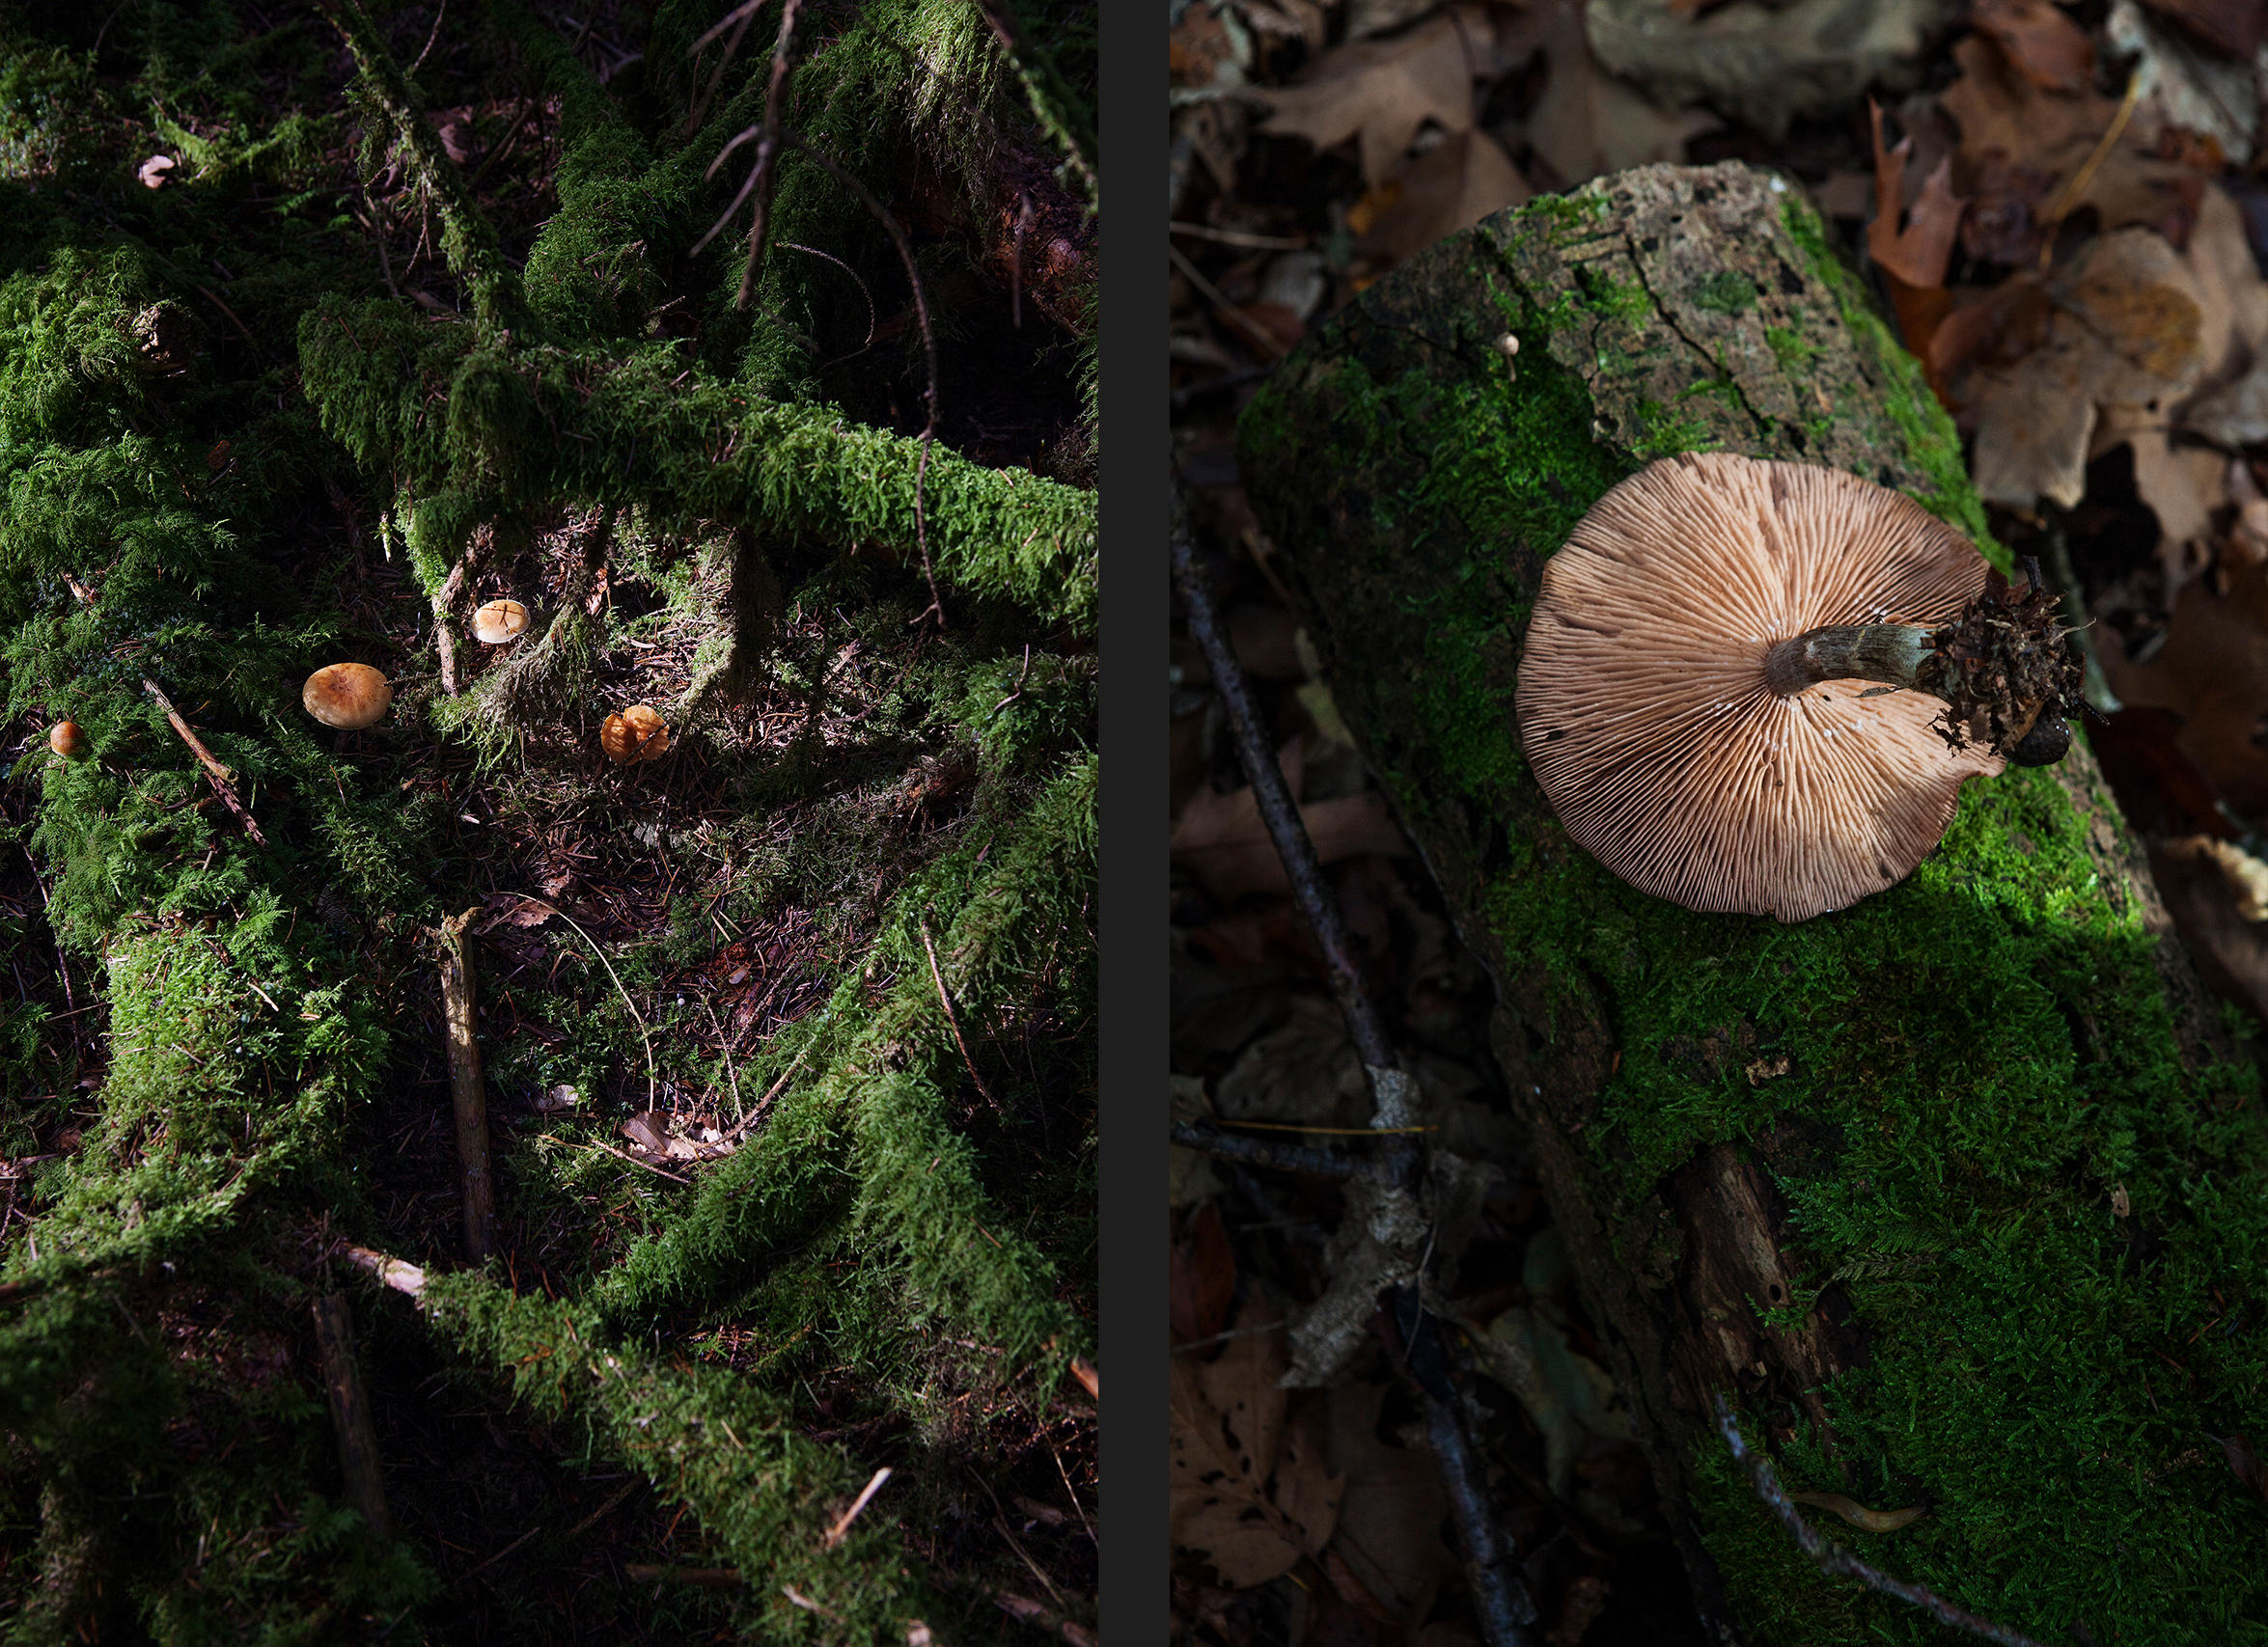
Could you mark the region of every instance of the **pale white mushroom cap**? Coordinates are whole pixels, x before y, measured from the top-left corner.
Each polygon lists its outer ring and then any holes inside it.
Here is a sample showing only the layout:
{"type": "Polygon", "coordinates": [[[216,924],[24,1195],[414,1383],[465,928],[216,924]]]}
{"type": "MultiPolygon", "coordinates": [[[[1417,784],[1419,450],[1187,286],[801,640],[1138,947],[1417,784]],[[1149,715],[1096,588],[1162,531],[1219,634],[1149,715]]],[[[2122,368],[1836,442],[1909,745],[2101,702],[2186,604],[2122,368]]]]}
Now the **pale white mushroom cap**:
{"type": "Polygon", "coordinates": [[[1617,874],[1642,890],[1698,911],[1763,914],[1790,922],[1844,907],[1905,877],[1944,836],[1965,779],[2001,770],[2002,760],[1979,747],[1954,752],[1930,726],[1945,705],[1914,690],[1862,698],[1871,681],[1829,681],[1784,700],[1764,685],[1763,663],[1772,645],[1822,624],[1946,623],[1983,589],[1988,566],[1968,541],[1908,498],[1838,470],[1711,453],[1663,459],[1606,492],[1545,567],[1518,675],[1516,708],[1524,751],[1568,834],[1617,874]]]}
{"type": "Polygon", "coordinates": [[[520,602],[508,598],[501,598],[482,604],[473,614],[473,630],[477,640],[487,645],[501,645],[516,638],[528,628],[530,619],[527,610],[520,602]]]}

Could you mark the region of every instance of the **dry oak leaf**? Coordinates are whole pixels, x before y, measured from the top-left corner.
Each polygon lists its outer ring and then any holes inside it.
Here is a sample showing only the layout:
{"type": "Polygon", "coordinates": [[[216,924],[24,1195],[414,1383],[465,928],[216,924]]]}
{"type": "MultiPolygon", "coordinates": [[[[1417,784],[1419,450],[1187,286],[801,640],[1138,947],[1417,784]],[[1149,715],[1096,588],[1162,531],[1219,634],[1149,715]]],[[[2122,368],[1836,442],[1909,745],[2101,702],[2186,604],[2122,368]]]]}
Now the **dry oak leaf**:
{"type": "Polygon", "coordinates": [[[2248,820],[2268,819],[2268,749],[2254,738],[2268,715],[2268,565],[2254,565],[2230,581],[2227,594],[2216,594],[2205,578],[2191,581],[2175,602],[2164,644],[2147,664],[2131,663],[2111,625],[2095,628],[2103,668],[2114,692],[2128,706],[2165,709],[2183,718],[2175,744],[2235,812],[2248,820]]]}
{"type": "Polygon", "coordinates": [[[1320,1554],[1336,1528],[1347,1481],[1327,1467],[1322,1403],[1311,1394],[1295,1400],[1279,1383],[1289,1367],[1280,1318],[1267,1305],[1248,1302],[1220,1356],[1208,1362],[1187,1354],[1170,1358],[1169,1524],[1171,1544],[1205,1557],[1231,1588],[1249,1589],[1285,1574],[1302,1557],[1320,1554]]]}
{"type": "Polygon", "coordinates": [[[1960,128],[1956,179],[1977,196],[1976,212],[1995,227],[1994,251],[2001,261],[2023,262],[2036,256],[2046,220],[2090,206],[2104,231],[2138,225],[2156,229],[2177,245],[2186,243],[2205,180],[2197,169],[2154,152],[2159,134],[2151,123],[2136,118],[2070,199],[2059,194],[2063,181],[2076,176],[2118,118],[2119,102],[2090,90],[2068,95],[2032,85],[1989,36],[1966,36],[1951,50],[1962,76],[1938,96],[1937,104],[1960,128]]]}
{"type": "MultiPolygon", "coordinates": [[[[1910,288],[1934,288],[1943,285],[1967,202],[1954,196],[1950,186],[1951,155],[1945,156],[1927,177],[1909,212],[1904,210],[1906,164],[1913,151],[1913,138],[1905,137],[1894,148],[1885,148],[1881,108],[1869,101],[1875,169],[1875,214],[1867,229],[1867,252],[1873,262],[1910,288]]],[[[1908,345],[1921,353],[1927,340],[1917,343],[1909,332],[1908,345]]]]}
{"type": "Polygon", "coordinates": [[[1606,70],[1593,54],[1581,0],[1541,0],[1535,17],[1542,24],[1541,46],[1551,68],[1543,94],[1528,119],[1529,141],[1562,186],[1570,187],[1597,177],[1653,162],[1683,163],[1687,140],[1721,124],[1715,116],[1700,109],[1673,113],[1658,106],[1633,85],[1606,70]]]}
{"type": "Polygon", "coordinates": [[[1407,167],[1400,176],[1368,194],[1349,211],[1347,221],[1360,236],[1363,252],[1395,262],[1496,212],[1528,202],[1534,192],[1502,146],[1484,131],[1452,133],[1407,167]]]}
{"type": "Polygon", "coordinates": [[[2085,468],[2101,407],[2167,405],[2193,388],[2200,371],[2200,308],[2185,290],[2173,249],[2161,237],[2144,230],[2123,230],[2093,242],[2051,288],[2055,306],[2041,344],[2007,368],[1980,366],[1954,387],[1977,425],[1973,478],[1981,497],[2012,508],[2031,508],[2043,497],[2065,508],[2076,506],[2085,492],[2085,468]]]}
{"type": "Polygon", "coordinates": [[[1322,150],[1356,136],[1365,182],[1373,188],[1396,176],[1413,140],[1428,121],[1452,134],[1472,130],[1475,123],[1474,80],[1494,74],[1497,69],[1493,29],[1483,6],[1458,6],[1393,39],[1355,41],[1323,53],[1289,86],[1260,92],[1273,110],[1264,127],[1268,132],[1305,137],[1322,150]]]}
{"type": "Polygon", "coordinates": [[[1455,1558],[1440,1537],[1447,1507],[1437,1465],[1430,1451],[1382,1441],[1377,1432],[1386,1386],[1374,1383],[1348,1386],[1329,1392],[1330,1460],[1342,1474],[1344,1496],[1331,1547],[1370,1595],[1406,1620],[1425,1617],[1443,1578],[1455,1569],[1455,1558]]]}
{"type": "MultiPolygon", "coordinates": [[[[1191,870],[1214,897],[1228,903],[1250,892],[1287,892],[1290,887],[1259,811],[1255,793],[1249,785],[1226,795],[1202,787],[1189,801],[1170,831],[1169,845],[1173,862],[1191,870]]],[[[1302,805],[1299,812],[1320,865],[1367,853],[1404,857],[1412,850],[1378,791],[1368,789],[1355,795],[1302,805]]],[[[1278,759],[1292,795],[1299,795],[1304,763],[1298,739],[1279,751],[1278,759]]]]}
{"type": "Polygon", "coordinates": [[[2069,93],[2085,92],[2092,83],[2096,60],[2095,44],[2088,34],[2048,0],[1977,0],[1972,15],[1974,26],[1994,38],[2010,64],[2031,84],[2041,89],[2069,93]]]}

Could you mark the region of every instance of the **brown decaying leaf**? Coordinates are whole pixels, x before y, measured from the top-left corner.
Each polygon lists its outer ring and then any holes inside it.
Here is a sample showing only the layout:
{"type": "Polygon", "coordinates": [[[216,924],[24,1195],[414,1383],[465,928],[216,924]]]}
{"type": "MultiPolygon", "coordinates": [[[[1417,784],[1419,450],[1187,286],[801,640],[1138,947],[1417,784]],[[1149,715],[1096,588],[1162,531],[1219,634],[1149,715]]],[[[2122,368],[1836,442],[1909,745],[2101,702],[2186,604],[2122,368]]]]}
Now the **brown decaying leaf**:
{"type": "Polygon", "coordinates": [[[1175,1345],[1206,1341],[1224,1331],[1232,1304],[1236,1276],[1235,1260],[1218,1206],[1209,1200],[1197,1207],[1182,1223],[1181,1233],[1171,1249],[1169,1300],[1170,1329],[1175,1345]]]}
{"type": "Polygon", "coordinates": [[[1361,248],[1366,254],[1395,262],[1500,210],[1525,203],[1534,192],[1500,144],[1484,131],[1452,133],[1410,165],[1399,177],[1363,198],[1347,218],[1362,237],[1361,248]]]}
{"type": "Polygon", "coordinates": [[[1465,4],[1447,11],[1407,33],[1391,39],[1351,41],[1320,55],[1292,85],[1261,92],[1272,108],[1266,131],[1305,137],[1322,150],[1355,136],[1366,184],[1375,187],[1396,176],[1413,140],[1428,121],[1452,134],[1473,130],[1475,121],[1474,80],[1497,71],[1493,28],[1485,7],[1465,4]]]}
{"type": "Polygon", "coordinates": [[[1877,1533],[1895,1532],[1927,1513],[1923,1507],[1912,1507],[1890,1511],[1876,1511],[1866,1507],[1844,1495],[1830,1493],[1798,1492],[1787,1495],[1792,1501],[1826,1510],[1862,1530],[1877,1533]]]}
{"type": "Polygon", "coordinates": [[[2129,706],[2164,708],[2183,718],[2176,744],[2229,807],[2247,820],[2268,819],[2268,751],[2253,738],[2268,712],[2268,566],[2255,565],[2231,580],[2227,594],[2216,593],[2206,579],[2192,581],[2175,601],[2166,642],[2147,665],[2129,662],[2115,629],[2101,624],[2095,631],[2104,670],[2114,692],[2129,706]]]}
{"type": "Polygon", "coordinates": [[[2268,1499],[2268,1478],[2264,1478],[2261,1465],[2252,1444],[2242,1433],[2236,1433],[2221,1440],[2226,1458],[2232,1471],[2241,1482],[2268,1499]]]}
{"type": "Polygon", "coordinates": [[[1208,1560],[1231,1588],[1249,1589],[1288,1572],[1301,1556],[1320,1554],[1336,1529],[1348,1479],[1327,1467],[1323,1402],[1304,1391],[1296,1403],[1278,1382],[1289,1366],[1280,1320],[1266,1304],[1248,1302],[1220,1354],[1208,1362],[1192,1354],[1170,1358],[1169,1523],[1171,1542],[1208,1560]]]}
{"type": "Polygon", "coordinates": [[[2091,207],[2104,231],[2137,225],[2155,229],[2178,247],[2186,242],[2206,179],[2197,169],[2155,152],[2160,134],[2151,122],[2135,120],[2069,199],[2058,193],[2066,179],[2076,177],[2118,118],[2119,102],[2088,89],[2067,94],[2037,87],[2016,69],[1993,38],[1976,33],[1956,42],[1951,55],[1963,73],[1936,98],[1961,131],[1955,178],[1975,199],[1974,214],[1984,227],[1977,252],[2012,264],[2035,259],[2047,219],[2091,207]]]}
{"type": "Polygon", "coordinates": [[[1545,90],[1527,122],[1531,144],[1565,188],[1592,178],[1657,161],[1683,162],[1688,139],[1720,124],[1714,116],[1699,110],[1673,112],[1659,108],[1632,86],[1603,69],[1593,57],[1585,29],[1581,0],[1538,0],[1532,15],[1544,30],[1539,42],[1551,68],[1545,90]]]}
{"type": "Polygon", "coordinates": [[[1376,1433],[1386,1386],[1376,1384],[1352,1386],[1329,1392],[1330,1459],[1343,1474],[1343,1494],[1333,1549],[1369,1594],[1403,1619],[1424,1618],[1444,1577],[1455,1568],[1455,1558],[1442,1541],[1441,1530],[1447,1507],[1435,1462],[1428,1450],[1383,1441],[1376,1433]]]}
{"type": "MultiPolygon", "coordinates": [[[[1172,861],[1193,872],[1213,896],[1227,903],[1252,892],[1287,892],[1289,885],[1250,786],[1223,795],[1203,787],[1187,803],[1168,837],[1172,861]]],[[[1365,853],[1403,857],[1411,849],[1378,791],[1368,788],[1359,794],[1301,806],[1300,814],[1319,862],[1325,865],[1365,853]]],[[[1299,794],[1304,762],[1298,739],[1281,749],[1278,757],[1292,794],[1299,794]]]]}
{"type": "Polygon", "coordinates": [[[2152,11],[2189,29],[2201,40],[2241,62],[2252,61],[2268,34],[2268,10],[2257,0],[2142,0],[2152,11]]]}
{"type": "MultiPolygon", "coordinates": [[[[1905,212],[1905,166],[1913,148],[1911,137],[1902,139],[1895,149],[1885,147],[1881,108],[1869,99],[1875,176],[1876,212],[1867,229],[1867,250],[1873,261],[1911,288],[1942,288],[1966,203],[1953,195],[1950,184],[1951,163],[1949,155],[1928,176],[1909,213],[1905,212]]],[[[1927,340],[1917,343],[1909,336],[1909,346],[1921,352],[1927,340]]]]}
{"type": "Polygon", "coordinates": [[[2048,0],[1977,0],[1972,15],[1974,26],[1995,39],[2012,67],[2036,88],[2070,93],[2085,92],[2092,83],[2097,52],[2088,35],[2048,0]]]}

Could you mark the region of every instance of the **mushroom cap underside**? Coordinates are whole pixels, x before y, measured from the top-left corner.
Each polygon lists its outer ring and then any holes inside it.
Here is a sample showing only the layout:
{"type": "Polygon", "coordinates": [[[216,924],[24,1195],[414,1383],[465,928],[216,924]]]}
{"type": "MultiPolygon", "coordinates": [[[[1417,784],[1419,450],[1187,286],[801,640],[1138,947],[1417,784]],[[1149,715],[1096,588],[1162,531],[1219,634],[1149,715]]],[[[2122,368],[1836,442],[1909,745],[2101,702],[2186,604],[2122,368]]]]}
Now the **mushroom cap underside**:
{"type": "Polygon", "coordinates": [[[1699,911],[1761,914],[1790,922],[1846,906],[1905,877],[1944,836],[1965,779],[2001,770],[2000,758],[1979,748],[1952,750],[1932,726],[1944,705],[1915,690],[1877,691],[1871,681],[1831,681],[1784,699],[1764,684],[1763,663],[1772,645],[1824,624],[1948,622],[1982,590],[1988,569],[1972,545],[1908,498],[1839,471],[1718,453],[1664,459],[1607,492],[1546,567],[1519,672],[1516,706],[1524,750],[1571,837],[1639,889],[1699,911]]]}

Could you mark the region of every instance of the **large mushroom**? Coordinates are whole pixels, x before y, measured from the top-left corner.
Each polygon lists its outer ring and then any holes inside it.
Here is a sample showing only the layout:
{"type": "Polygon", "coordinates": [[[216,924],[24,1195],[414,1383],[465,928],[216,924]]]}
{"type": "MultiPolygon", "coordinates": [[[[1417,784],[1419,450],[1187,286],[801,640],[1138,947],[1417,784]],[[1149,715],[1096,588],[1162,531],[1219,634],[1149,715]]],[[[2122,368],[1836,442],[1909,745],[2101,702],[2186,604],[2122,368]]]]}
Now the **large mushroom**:
{"type": "Polygon", "coordinates": [[[2061,757],[2080,674],[2038,581],[2012,596],[1968,541],[1908,498],[1839,471],[1719,453],[1663,459],[1608,491],[1546,565],[1518,676],[1516,705],[1524,750],[1569,836],[1633,886],[1698,911],[1766,914],[1790,922],[1840,908],[1903,879],[1944,836],[1967,778],[2061,757]]]}
{"type": "Polygon", "coordinates": [[[362,729],[380,720],[391,703],[392,688],[382,673],[369,665],[349,662],[331,665],[312,673],[303,687],[303,704],[309,714],[329,727],[347,730],[362,729]]]}

